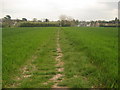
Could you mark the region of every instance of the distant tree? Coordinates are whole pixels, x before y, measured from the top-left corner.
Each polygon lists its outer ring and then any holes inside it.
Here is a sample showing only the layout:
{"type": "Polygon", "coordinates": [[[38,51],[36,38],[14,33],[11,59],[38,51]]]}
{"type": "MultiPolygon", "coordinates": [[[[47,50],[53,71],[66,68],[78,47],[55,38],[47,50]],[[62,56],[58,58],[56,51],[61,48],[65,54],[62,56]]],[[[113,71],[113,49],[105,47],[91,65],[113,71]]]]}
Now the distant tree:
{"type": "Polygon", "coordinates": [[[27,21],[27,19],[26,18],[22,18],[22,21],[27,21]]]}
{"type": "Polygon", "coordinates": [[[61,15],[59,18],[60,21],[67,20],[67,16],[65,15],[61,15]]]}
{"type": "MultiPolygon", "coordinates": [[[[94,27],[95,23],[94,21],[91,21],[91,26],[94,27]]],[[[101,22],[102,22],[102,21],[101,20],[101,22]]]]}
{"type": "Polygon", "coordinates": [[[38,22],[43,22],[40,20],[38,20],[38,22]]]}
{"type": "Polygon", "coordinates": [[[17,22],[22,21],[20,19],[16,19],[17,22]]]}
{"type": "Polygon", "coordinates": [[[118,26],[119,20],[119,18],[118,20],[116,16],[115,20],[116,28],[118,26]]]}
{"type": "Polygon", "coordinates": [[[68,21],[73,21],[76,20],[71,17],[71,16],[67,16],[66,19],[68,21]]]}
{"type": "Polygon", "coordinates": [[[117,22],[118,24],[119,20],[116,16],[115,21],[116,24],[117,22]]]}
{"type": "Polygon", "coordinates": [[[45,19],[45,22],[49,22],[49,19],[45,19]]]}
{"type": "Polygon", "coordinates": [[[74,21],[77,23],[75,24],[79,24],[79,20],[74,21]]]}
{"type": "Polygon", "coordinates": [[[108,22],[111,23],[115,24],[115,20],[111,20],[111,21],[108,22]]]}
{"type": "Polygon", "coordinates": [[[6,15],[3,19],[4,20],[2,20],[5,27],[11,27],[12,26],[12,22],[11,17],[10,15],[6,15]]]}
{"type": "Polygon", "coordinates": [[[118,20],[116,16],[115,21],[117,21],[118,20]]]}
{"type": "Polygon", "coordinates": [[[77,25],[77,24],[75,19],[72,19],[70,20],[69,21],[72,27],[73,26],[77,25]]]}
{"type": "Polygon", "coordinates": [[[76,24],[74,19],[72,17],[64,15],[62,15],[59,17],[60,25],[61,26],[74,26],[76,24]]]}
{"type": "Polygon", "coordinates": [[[4,17],[4,19],[11,20],[11,16],[10,15],[6,15],[6,17],[4,17]]]}
{"type": "Polygon", "coordinates": [[[120,20],[118,18],[118,23],[120,23],[120,20]]]}
{"type": "Polygon", "coordinates": [[[37,22],[37,18],[33,18],[33,22],[37,22]]]}

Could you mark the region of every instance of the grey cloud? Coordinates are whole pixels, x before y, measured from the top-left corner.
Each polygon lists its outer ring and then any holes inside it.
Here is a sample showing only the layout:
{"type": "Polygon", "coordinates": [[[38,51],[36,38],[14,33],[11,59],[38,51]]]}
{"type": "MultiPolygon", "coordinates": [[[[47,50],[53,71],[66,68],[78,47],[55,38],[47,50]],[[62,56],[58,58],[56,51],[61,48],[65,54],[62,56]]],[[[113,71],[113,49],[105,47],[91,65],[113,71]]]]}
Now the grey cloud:
{"type": "MultiPolygon", "coordinates": [[[[75,3],[70,3],[70,5],[69,6],[69,2],[67,3],[68,0],[58,0],[58,2],[54,0],[49,0],[49,2],[46,0],[3,0],[4,2],[4,13],[2,16],[0,13],[0,17],[3,17],[3,15],[9,14],[14,18],[20,18],[25,17],[29,19],[36,18],[40,19],[43,18],[48,18],[52,20],[57,20],[61,14],[65,14],[72,17],[76,19],[83,20],[88,20],[103,19],[107,19],[105,20],[111,19],[115,19],[113,18],[117,16],[117,11],[116,11],[118,8],[117,4],[118,0],[114,0],[114,3],[113,0],[96,0],[98,3],[97,2],[95,6],[82,7],[84,8],[79,7],[80,0],[74,0],[75,3]],[[63,8],[62,6],[63,4],[63,8]]],[[[71,0],[70,1],[70,2],[74,2],[71,0]]]]}

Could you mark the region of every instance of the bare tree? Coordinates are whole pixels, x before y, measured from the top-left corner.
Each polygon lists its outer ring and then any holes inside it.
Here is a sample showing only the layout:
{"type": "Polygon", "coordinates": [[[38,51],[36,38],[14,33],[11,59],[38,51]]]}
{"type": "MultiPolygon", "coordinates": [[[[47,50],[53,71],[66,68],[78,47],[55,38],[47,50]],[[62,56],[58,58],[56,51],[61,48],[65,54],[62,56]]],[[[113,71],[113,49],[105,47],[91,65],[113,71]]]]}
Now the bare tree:
{"type": "Polygon", "coordinates": [[[71,16],[67,16],[67,20],[69,21],[73,21],[74,20],[71,16]]]}
{"type": "Polygon", "coordinates": [[[65,15],[61,15],[59,18],[60,21],[65,20],[67,20],[67,16],[65,15]]]}
{"type": "Polygon", "coordinates": [[[60,26],[74,26],[75,24],[75,22],[73,18],[69,16],[63,15],[62,14],[59,18],[60,22],[60,26]]]}

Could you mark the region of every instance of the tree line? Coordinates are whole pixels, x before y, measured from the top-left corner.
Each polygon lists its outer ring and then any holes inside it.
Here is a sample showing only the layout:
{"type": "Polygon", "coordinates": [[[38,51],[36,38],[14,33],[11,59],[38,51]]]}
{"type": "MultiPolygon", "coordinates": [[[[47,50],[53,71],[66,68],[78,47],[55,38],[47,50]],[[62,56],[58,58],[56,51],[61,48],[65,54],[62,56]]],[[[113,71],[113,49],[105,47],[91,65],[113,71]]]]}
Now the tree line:
{"type": "Polygon", "coordinates": [[[69,17],[62,15],[64,16],[60,16],[60,20],[56,21],[51,21],[48,19],[47,18],[42,20],[37,20],[37,18],[32,18],[34,19],[30,21],[25,18],[20,19],[22,20],[18,19],[11,19],[11,16],[10,15],[6,15],[5,17],[1,19],[2,23],[2,27],[58,27],[62,26],[63,27],[74,26],[78,24],[78,20],[73,19],[71,18],[67,18],[69,17]]]}
{"type": "Polygon", "coordinates": [[[33,20],[30,20],[32,21],[25,19],[27,18],[17,19],[12,19],[10,15],[6,15],[4,18],[0,19],[0,22],[3,22],[1,23],[0,23],[1,25],[3,27],[66,27],[81,26],[86,26],[97,27],[95,26],[104,27],[113,27],[120,26],[120,20],[117,18],[113,19],[115,20],[107,21],[100,21],[102,20],[94,21],[82,21],[76,20],[71,17],[64,15],[62,15],[60,16],[58,21],[51,21],[48,19],[47,18],[42,20],[37,20],[37,18],[33,18],[33,20]]]}

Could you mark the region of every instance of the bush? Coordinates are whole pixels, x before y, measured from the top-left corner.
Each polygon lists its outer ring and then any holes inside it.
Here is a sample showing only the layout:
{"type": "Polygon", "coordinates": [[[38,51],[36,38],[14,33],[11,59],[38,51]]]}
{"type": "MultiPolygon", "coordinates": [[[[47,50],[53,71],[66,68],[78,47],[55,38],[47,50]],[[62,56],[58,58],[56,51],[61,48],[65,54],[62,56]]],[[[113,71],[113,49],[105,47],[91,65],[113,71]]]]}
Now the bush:
{"type": "Polygon", "coordinates": [[[58,22],[23,22],[19,23],[18,27],[59,27],[60,26],[58,22]]]}

